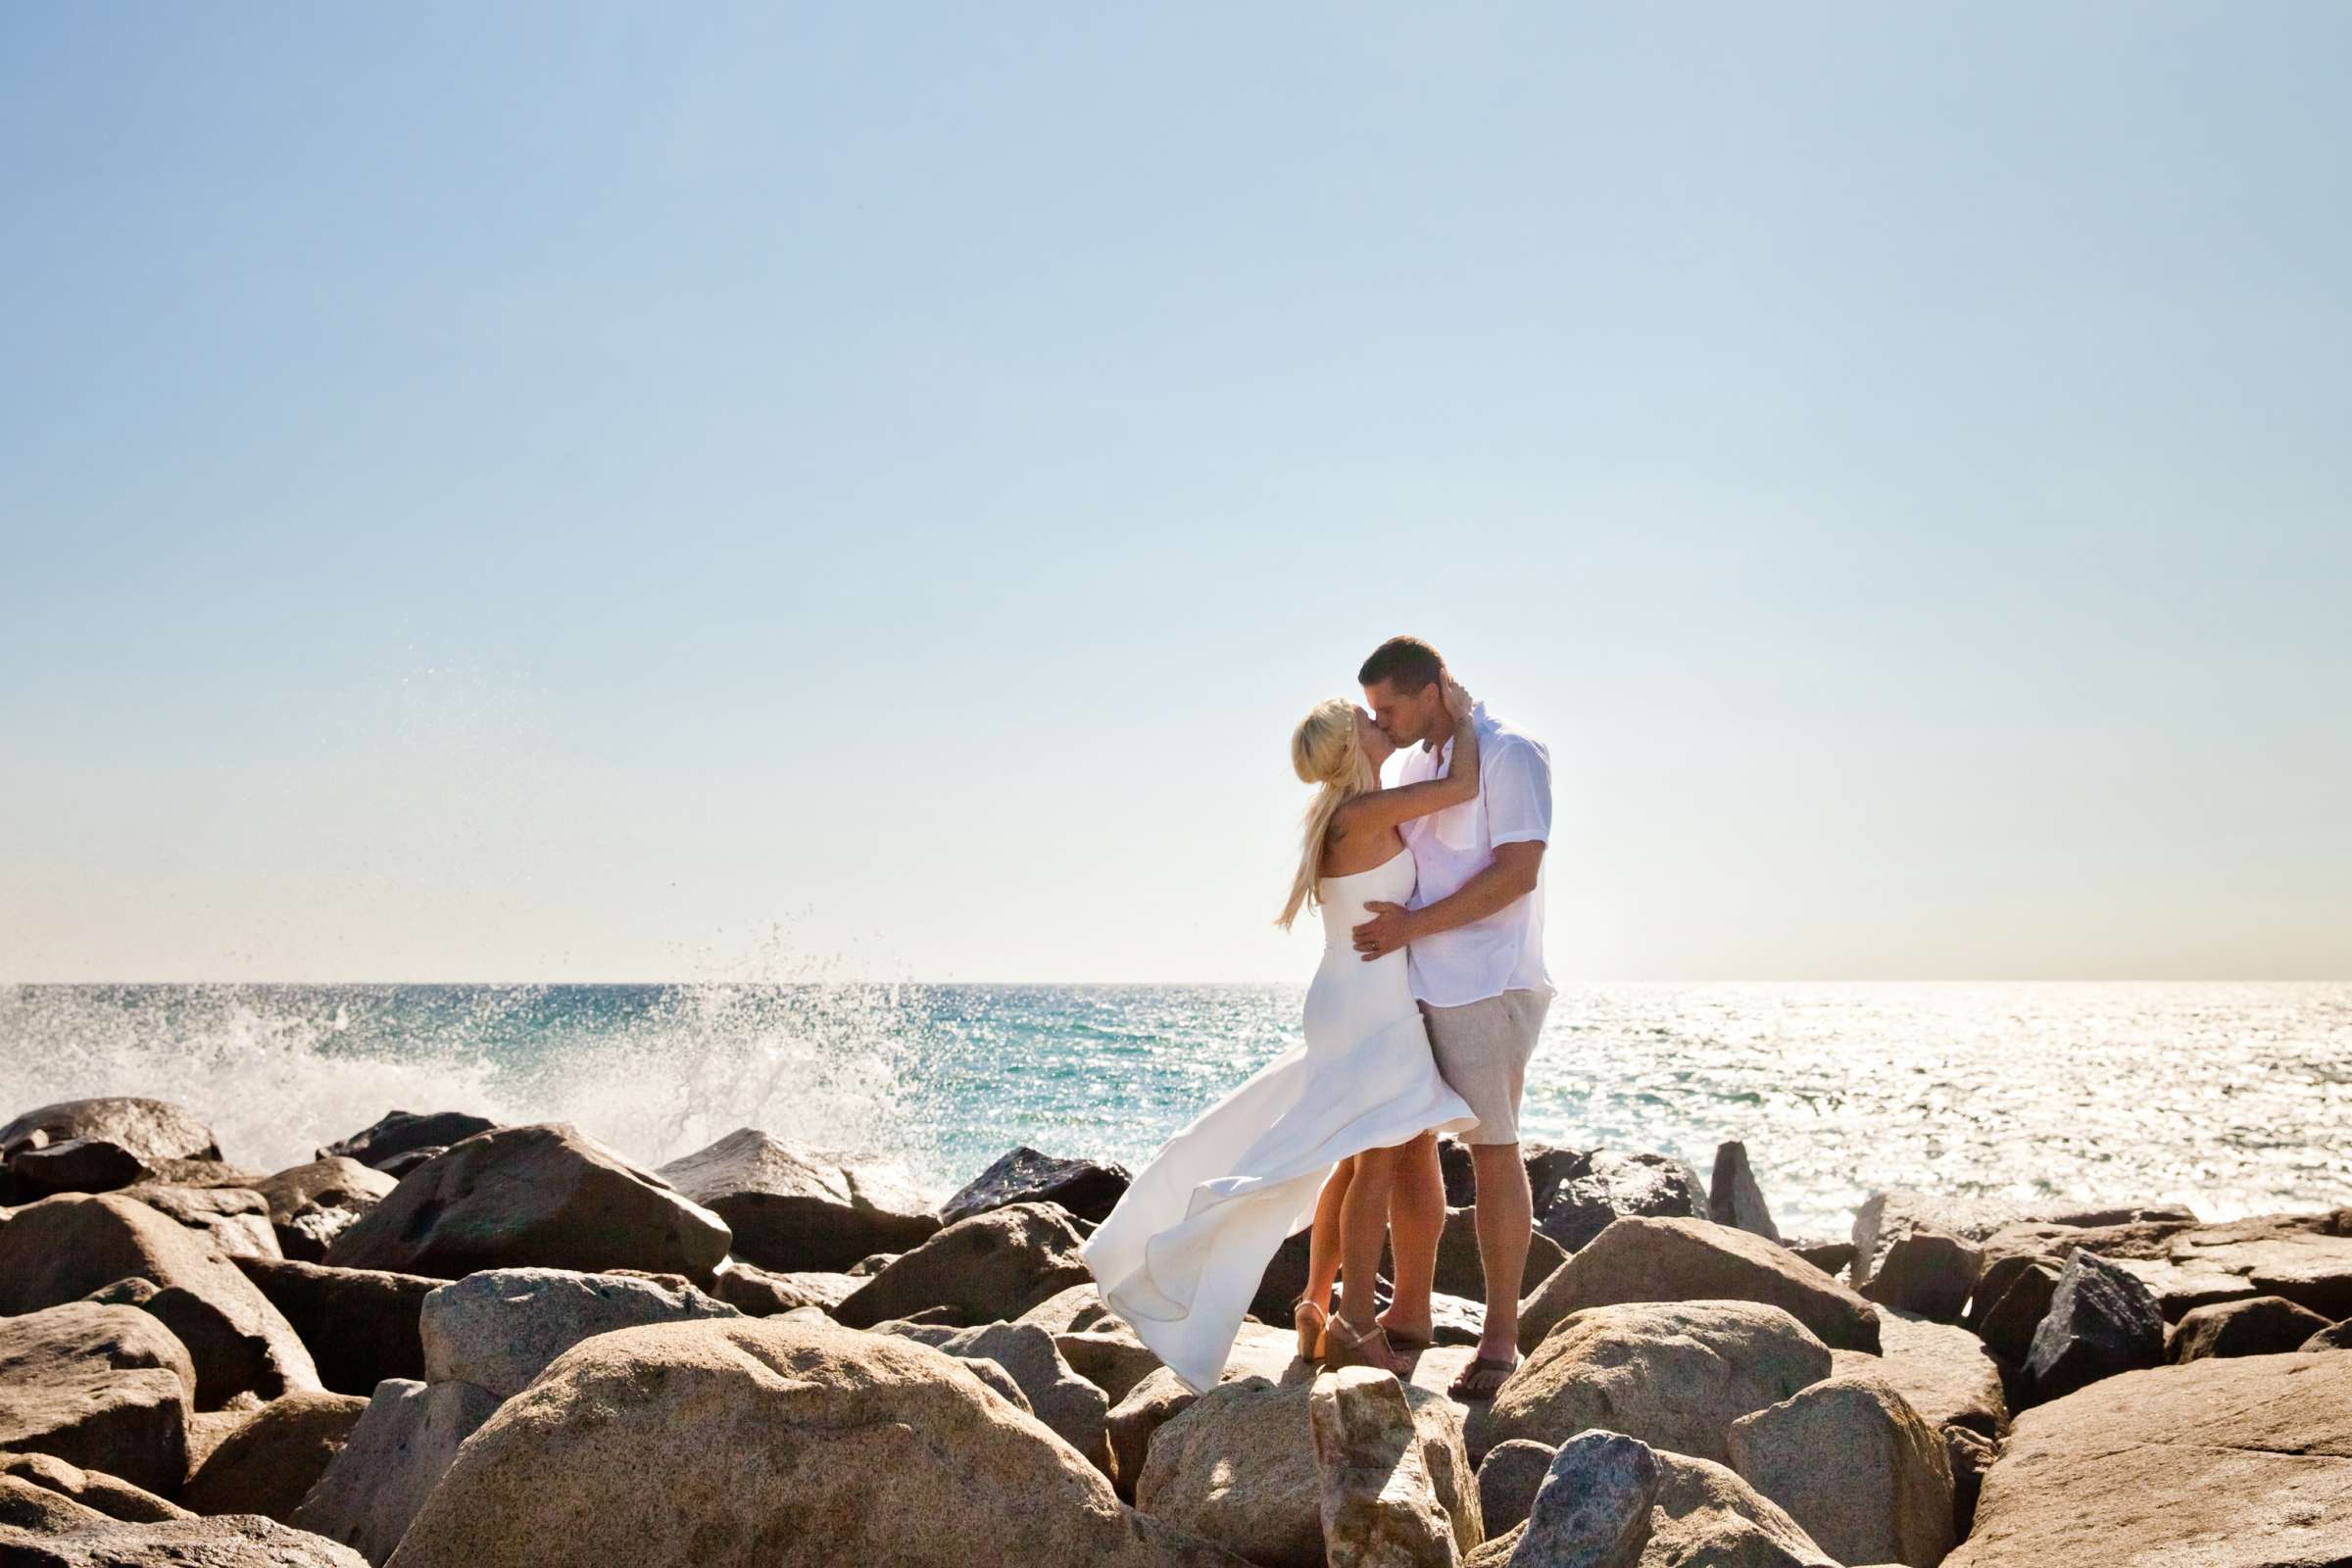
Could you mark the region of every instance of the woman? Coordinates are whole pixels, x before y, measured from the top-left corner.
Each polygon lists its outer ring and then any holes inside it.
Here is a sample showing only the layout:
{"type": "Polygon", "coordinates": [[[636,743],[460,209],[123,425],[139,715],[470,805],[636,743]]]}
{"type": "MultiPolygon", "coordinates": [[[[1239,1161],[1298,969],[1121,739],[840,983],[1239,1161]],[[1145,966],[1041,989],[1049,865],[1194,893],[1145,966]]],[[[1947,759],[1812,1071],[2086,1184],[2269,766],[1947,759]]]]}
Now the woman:
{"type": "Polygon", "coordinates": [[[1304,1005],[1304,1043],[1276,1058],[1166,1143],[1081,1250],[1105,1301],[1195,1393],[1216,1384],[1272,1254],[1288,1235],[1313,1224],[1308,1291],[1293,1305],[1301,1355],[1402,1372],[1406,1367],[1375,1321],[1374,1282],[1385,1243],[1390,1186],[1399,1148],[1424,1132],[1467,1129],[1477,1118],[1438,1074],[1400,950],[1367,963],[1352,950],[1351,933],[1371,901],[1407,902],[1415,885],[1413,862],[1397,830],[1400,823],[1477,797],[1478,754],[1469,695],[1443,676],[1456,739],[1448,775],[1396,789],[1380,789],[1379,768],[1394,749],[1367,714],[1340,698],[1319,705],[1294,732],[1291,757],[1299,779],[1318,788],[1306,815],[1299,866],[1279,924],[1288,928],[1305,906],[1320,906],[1327,945],[1304,1005]],[[1335,1271],[1343,1284],[1339,1313],[1327,1310],[1335,1271]]]}

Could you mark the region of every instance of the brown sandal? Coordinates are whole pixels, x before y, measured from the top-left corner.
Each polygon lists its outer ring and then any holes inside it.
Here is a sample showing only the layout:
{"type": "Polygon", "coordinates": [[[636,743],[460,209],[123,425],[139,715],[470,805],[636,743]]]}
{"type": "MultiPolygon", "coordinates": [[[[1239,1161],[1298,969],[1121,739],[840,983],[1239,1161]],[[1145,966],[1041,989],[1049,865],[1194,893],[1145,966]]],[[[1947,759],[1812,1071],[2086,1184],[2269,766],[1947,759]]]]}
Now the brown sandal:
{"type": "Polygon", "coordinates": [[[1447,1391],[1448,1396],[1458,1401],[1491,1400],[1521,1363],[1519,1357],[1515,1354],[1508,1358],[1475,1357],[1452,1382],[1447,1391]],[[1483,1382],[1491,1376],[1493,1380],[1491,1386],[1471,1387],[1474,1382],[1483,1382]]]}
{"type": "Polygon", "coordinates": [[[1376,1322],[1368,1329],[1359,1332],[1340,1313],[1329,1318],[1326,1330],[1326,1348],[1322,1362],[1326,1370],[1360,1364],[1400,1377],[1410,1368],[1388,1340],[1384,1331],[1376,1322]],[[1341,1342],[1337,1348],[1332,1348],[1335,1340],[1341,1342]]]}
{"type": "Polygon", "coordinates": [[[1298,1353],[1300,1358],[1318,1362],[1323,1356],[1330,1314],[1323,1304],[1301,1295],[1293,1301],[1294,1325],[1298,1335],[1298,1353]],[[1307,1316],[1310,1312],[1313,1317],[1311,1329],[1307,1316]]]}

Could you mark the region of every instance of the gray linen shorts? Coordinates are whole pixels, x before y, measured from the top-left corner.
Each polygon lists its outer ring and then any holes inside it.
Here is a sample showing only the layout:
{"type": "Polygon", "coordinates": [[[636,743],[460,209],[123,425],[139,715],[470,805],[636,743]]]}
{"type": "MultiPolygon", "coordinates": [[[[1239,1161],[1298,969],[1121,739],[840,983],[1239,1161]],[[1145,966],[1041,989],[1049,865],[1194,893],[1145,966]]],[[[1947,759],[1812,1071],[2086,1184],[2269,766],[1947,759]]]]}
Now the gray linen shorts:
{"type": "Polygon", "coordinates": [[[1550,998],[1532,991],[1514,990],[1458,1006],[1435,1006],[1421,1003],[1439,1073],[1480,1118],[1477,1126],[1459,1135],[1460,1142],[1471,1145],[1507,1145],[1519,1142],[1519,1115],[1527,1066],[1535,1052],[1550,998]]]}

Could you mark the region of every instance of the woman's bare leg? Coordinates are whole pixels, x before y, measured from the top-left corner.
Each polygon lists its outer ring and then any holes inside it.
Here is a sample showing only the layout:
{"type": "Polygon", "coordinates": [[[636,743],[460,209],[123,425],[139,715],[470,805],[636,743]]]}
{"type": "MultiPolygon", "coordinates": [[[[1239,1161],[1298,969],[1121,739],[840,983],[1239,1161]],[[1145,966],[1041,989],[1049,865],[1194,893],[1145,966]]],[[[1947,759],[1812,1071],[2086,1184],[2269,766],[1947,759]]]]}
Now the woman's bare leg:
{"type": "Polygon", "coordinates": [[[1341,1266],[1341,1223],[1343,1209],[1354,1170],[1353,1156],[1337,1163],[1320,1192],[1310,1234],[1307,1282],[1301,1297],[1327,1314],[1341,1266]]]}

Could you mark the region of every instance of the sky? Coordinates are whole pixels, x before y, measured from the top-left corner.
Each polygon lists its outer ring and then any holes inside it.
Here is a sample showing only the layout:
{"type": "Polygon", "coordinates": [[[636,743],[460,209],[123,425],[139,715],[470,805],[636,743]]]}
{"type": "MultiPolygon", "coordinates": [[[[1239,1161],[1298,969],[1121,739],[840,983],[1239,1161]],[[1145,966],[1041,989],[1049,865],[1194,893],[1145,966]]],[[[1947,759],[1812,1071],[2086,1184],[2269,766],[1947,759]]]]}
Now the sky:
{"type": "Polygon", "coordinates": [[[0,980],[1304,980],[1320,935],[1275,931],[1306,793],[1287,765],[1290,728],[1389,634],[1418,633],[1553,760],[1548,960],[1557,979],[2352,979],[2352,9],[2332,4],[1069,7],[416,4],[379,8],[31,3],[0,8],[0,980]]]}

